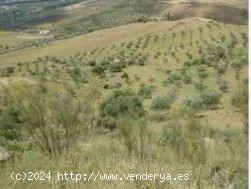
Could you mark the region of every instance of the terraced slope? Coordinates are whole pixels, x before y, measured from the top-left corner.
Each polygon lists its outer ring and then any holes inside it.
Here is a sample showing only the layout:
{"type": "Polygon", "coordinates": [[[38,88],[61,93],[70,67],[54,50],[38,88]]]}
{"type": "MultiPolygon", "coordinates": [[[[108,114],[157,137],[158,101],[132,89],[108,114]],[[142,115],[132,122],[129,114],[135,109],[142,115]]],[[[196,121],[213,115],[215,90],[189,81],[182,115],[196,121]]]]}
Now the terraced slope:
{"type": "MultiPolygon", "coordinates": [[[[4,55],[0,56],[1,60],[1,64],[8,63],[12,63],[35,60],[36,58],[46,56],[67,56],[82,52],[91,50],[95,48],[104,46],[109,45],[114,43],[125,42],[136,39],[136,38],[149,33],[157,31],[167,33],[184,30],[197,30],[201,27],[204,28],[208,24],[209,20],[201,18],[195,17],[197,18],[190,18],[179,21],[165,21],[161,22],[139,23],[131,24],[103,30],[80,36],[54,42],[48,45],[44,45],[43,47],[36,47],[28,48],[4,55]]],[[[245,28],[245,26],[239,26],[229,25],[228,28],[245,28]]],[[[224,24],[218,24],[223,25],[224,24]]]]}
{"type": "MultiPolygon", "coordinates": [[[[214,111],[204,113],[212,117],[218,117],[218,119],[211,120],[217,123],[220,118],[225,125],[238,125],[240,128],[242,124],[239,120],[239,114],[231,110],[231,117],[227,109],[231,109],[231,98],[228,94],[234,92],[240,83],[234,77],[247,78],[247,59],[246,40],[247,30],[246,26],[239,26],[223,24],[201,18],[190,18],[179,21],[154,22],[142,24],[132,24],[104,30],[62,41],[59,41],[40,48],[29,48],[1,56],[2,65],[9,65],[19,63],[18,70],[16,67],[14,76],[19,77],[27,77],[32,80],[36,80],[42,70],[48,69],[51,71],[46,76],[60,82],[71,82],[72,78],[69,70],[77,67],[87,73],[88,77],[93,78],[106,73],[105,80],[103,77],[99,80],[103,85],[120,83],[120,85],[132,88],[135,92],[139,91],[142,84],[155,86],[154,96],[161,95],[171,88],[174,84],[179,86],[177,92],[181,95],[176,99],[179,103],[189,97],[196,96],[198,84],[202,82],[206,86],[219,91],[220,81],[224,83],[227,81],[227,87],[230,92],[225,94],[222,100],[222,105],[214,111]],[[226,60],[209,60],[216,62],[208,65],[199,62],[197,66],[186,66],[187,62],[202,59],[210,59],[208,54],[217,53],[218,48],[226,54],[226,60]],[[112,71],[106,68],[99,68],[98,65],[107,61],[110,64],[115,65],[112,71]],[[121,75],[122,70],[128,74],[132,81],[125,80],[121,75]],[[239,71],[230,65],[239,63],[243,66],[239,71]],[[225,76],[220,77],[220,72],[216,71],[222,67],[225,76]],[[94,68],[102,70],[98,73],[90,75],[94,68]],[[189,74],[187,84],[183,77],[189,74]],[[205,77],[200,75],[200,71],[205,73],[205,77]]],[[[146,100],[145,104],[150,109],[150,100],[146,100]]]]}

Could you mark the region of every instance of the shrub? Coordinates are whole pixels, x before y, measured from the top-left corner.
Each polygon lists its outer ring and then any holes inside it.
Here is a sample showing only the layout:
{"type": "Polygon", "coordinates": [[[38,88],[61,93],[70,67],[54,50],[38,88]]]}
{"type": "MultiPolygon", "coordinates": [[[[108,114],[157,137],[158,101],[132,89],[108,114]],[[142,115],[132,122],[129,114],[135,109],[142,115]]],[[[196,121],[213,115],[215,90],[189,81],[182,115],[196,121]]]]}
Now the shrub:
{"type": "Polygon", "coordinates": [[[112,130],[116,127],[113,121],[111,125],[110,125],[106,123],[110,123],[106,120],[115,120],[122,116],[126,116],[135,118],[136,117],[140,117],[144,115],[144,111],[143,106],[141,101],[134,93],[129,90],[114,90],[103,102],[100,107],[99,110],[100,115],[101,119],[99,123],[99,125],[112,130]]]}
{"type": "Polygon", "coordinates": [[[216,60],[216,61],[218,60],[227,58],[227,49],[226,51],[225,47],[221,46],[217,45],[219,46],[210,46],[208,49],[208,53],[210,57],[211,60],[216,60]]]}
{"type": "Polygon", "coordinates": [[[92,72],[98,75],[100,75],[104,74],[105,70],[107,69],[106,66],[99,65],[95,65],[92,69],[92,72]]]}
{"type": "Polygon", "coordinates": [[[207,86],[202,83],[204,82],[199,81],[201,82],[195,82],[194,85],[195,89],[196,89],[200,91],[206,90],[207,88],[207,86]]]}
{"type": "Polygon", "coordinates": [[[182,78],[183,82],[186,84],[192,83],[192,77],[190,75],[186,74],[184,74],[182,78]]]}
{"type": "Polygon", "coordinates": [[[78,67],[76,67],[74,68],[70,70],[69,69],[69,73],[74,81],[79,82],[86,82],[86,81],[80,68],[78,67]]]}
{"type": "Polygon", "coordinates": [[[203,99],[203,103],[207,106],[211,107],[218,104],[220,100],[221,95],[217,92],[216,91],[207,89],[208,90],[203,91],[201,95],[199,96],[203,99]]]}
{"type": "Polygon", "coordinates": [[[145,64],[145,62],[143,58],[139,58],[137,62],[138,65],[140,66],[144,66],[145,64]]]}
{"type": "Polygon", "coordinates": [[[189,67],[199,65],[203,65],[207,64],[206,60],[202,58],[201,59],[197,59],[185,61],[184,64],[185,67],[189,67]]]}
{"type": "Polygon", "coordinates": [[[32,92],[28,98],[20,104],[22,111],[22,116],[24,120],[23,124],[28,135],[32,139],[33,143],[37,148],[41,150],[46,154],[50,156],[57,154],[61,154],[63,151],[68,149],[76,145],[77,140],[80,136],[80,133],[87,132],[89,127],[92,122],[92,114],[88,114],[93,111],[90,106],[87,102],[81,102],[67,95],[58,94],[53,92],[49,94],[38,95],[36,92],[32,92]]]}
{"type": "Polygon", "coordinates": [[[141,17],[136,21],[138,22],[145,23],[149,21],[149,18],[144,16],[142,17],[141,17]]]}
{"type": "Polygon", "coordinates": [[[119,129],[119,135],[122,141],[126,147],[128,152],[129,152],[129,155],[134,155],[141,160],[147,159],[147,158],[149,154],[151,143],[151,132],[148,126],[146,121],[142,120],[137,120],[129,118],[123,118],[118,121],[119,129]]]}
{"type": "Polygon", "coordinates": [[[141,86],[140,90],[138,91],[138,95],[141,96],[146,99],[146,98],[150,98],[152,95],[152,88],[149,86],[141,86]]]}
{"type": "Polygon", "coordinates": [[[184,104],[194,109],[201,109],[203,106],[203,99],[199,97],[198,97],[194,96],[196,97],[191,97],[184,100],[184,104]]]}
{"type": "Polygon", "coordinates": [[[76,67],[74,68],[73,69],[69,71],[72,76],[78,76],[82,74],[80,73],[82,73],[80,68],[76,67]]]}
{"type": "Polygon", "coordinates": [[[234,60],[231,64],[232,67],[236,69],[241,69],[242,68],[242,64],[241,61],[238,61],[234,60]]]}
{"type": "Polygon", "coordinates": [[[216,66],[217,73],[222,74],[224,74],[226,72],[227,68],[227,64],[224,62],[219,62],[216,66]]]}
{"type": "Polygon", "coordinates": [[[7,67],[6,69],[6,73],[9,74],[14,73],[14,67],[7,67]]]}
{"type": "Polygon", "coordinates": [[[177,84],[177,82],[178,82],[182,79],[181,75],[177,72],[171,72],[168,79],[168,82],[175,84],[177,84]]]}
{"type": "Polygon", "coordinates": [[[96,65],[96,61],[92,60],[88,62],[88,65],[94,67],[96,65]]]}
{"type": "Polygon", "coordinates": [[[162,136],[163,142],[164,144],[169,146],[177,155],[179,157],[186,160],[190,161],[193,166],[198,166],[198,164],[202,164],[206,163],[207,157],[206,152],[206,148],[204,140],[205,134],[206,134],[200,121],[193,117],[189,117],[189,119],[184,121],[184,123],[181,123],[181,122],[177,120],[173,120],[167,125],[163,128],[162,136]]]}
{"type": "Polygon", "coordinates": [[[204,66],[202,66],[198,68],[198,76],[201,78],[206,78],[209,74],[207,70],[204,66]]]}
{"type": "Polygon", "coordinates": [[[113,63],[115,64],[111,64],[109,67],[109,69],[110,71],[115,73],[116,72],[122,72],[123,65],[119,63],[113,63]]]}
{"type": "Polygon", "coordinates": [[[127,72],[123,72],[123,75],[122,73],[121,78],[128,79],[129,79],[129,76],[127,72]]]}
{"type": "Polygon", "coordinates": [[[227,82],[225,81],[220,81],[218,85],[219,85],[219,90],[223,92],[227,92],[228,88],[227,82]]]}
{"type": "Polygon", "coordinates": [[[8,106],[2,110],[0,118],[0,136],[1,136],[8,140],[17,140],[21,139],[21,130],[20,125],[22,122],[23,121],[21,117],[21,111],[16,107],[10,106],[8,106]]]}
{"type": "Polygon", "coordinates": [[[172,101],[174,100],[174,97],[169,95],[165,95],[167,96],[157,97],[154,99],[153,100],[151,106],[151,108],[155,110],[159,110],[170,109],[172,101]]]}
{"type": "Polygon", "coordinates": [[[244,81],[238,88],[238,89],[233,95],[231,99],[231,101],[232,105],[239,109],[242,114],[242,121],[244,125],[244,132],[248,134],[248,81],[244,81]]]}

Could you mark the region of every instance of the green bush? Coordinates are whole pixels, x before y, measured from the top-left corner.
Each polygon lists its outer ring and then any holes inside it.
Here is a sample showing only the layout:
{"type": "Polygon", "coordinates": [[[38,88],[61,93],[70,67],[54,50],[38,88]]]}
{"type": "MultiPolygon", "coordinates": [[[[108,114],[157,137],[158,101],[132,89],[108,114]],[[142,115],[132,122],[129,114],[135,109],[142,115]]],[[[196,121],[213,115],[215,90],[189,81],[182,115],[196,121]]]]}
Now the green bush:
{"type": "Polygon", "coordinates": [[[183,82],[186,84],[192,83],[192,77],[190,75],[186,74],[184,74],[182,78],[183,82]]]}
{"type": "Polygon", "coordinates": [[[202,91],[207,89],[207,86],[202,83],[204,82],[194,82],[194,85],[195,89],[200,90],[198,91],[202,91]]]}
{"type": "Polygon", "coordinates": [[[47,155],[51,156],[55,155],[60,154],[76,145],[81,133],[88,132],[88,126],[92,125],[93,115],[92,109],[89,103],[85,101],[76,100],[76,98],[72,98],[69,94],[51,91],[45,94],[41,94],[35,87],[34,91],[33,88],[29,93],[29,97],[25,98],[20,102],[19,107],[21,110],[21,114],[23,121],[22,125],[28,138],[31,140],[33,145],[47,155]]]}
{"type": "Polygon", "coordinates": [[[106,66],[99,65],[95,65],[92,69],[92,72],[98,75],[100,75],[104,74],[105,70],[107,69],[106,66]]]}
{"type": "Polygon", "coordinates": [[[203,99],[199,97],[198,97],[194,96],[196,97],[191,97],[184,100],[184,104],[194,109],[201,109],[203,106],[203,99]]]}
{"type": "Polygon", "coordinates": [[[219,85],[219,90],[225,93],[225,91],[226,93],[228,89],[228,85],[226,81],[220,81],[218,85],[219,85]]]}
{"type": "Polygon", "coordinates": [[[172,102],[174,99],[174,97],[169,95],[165,95],[167,96],[155,97],[157,98],[153,99],[151,106],[151,108],[155,110],[159,110],[170,109],[171,107],[172,102]]]}
{"type": "Polygon", "coordinates": [[[201,95],[199,96],[203,99],[203,103],[207,106],[211,107],[218,104],[220,100],[221,94],[220,94],[217,92],[216,91],[207,89],[208,90],[203,91],[201,95]]]}
{"type": "Polygon", "coordinates": [[[184,124],[177,120],[173,120],[167,125],[163,128],[162,136],[163,138],[163,142],[164,144],[169,146],[174,152],[178,154],[178,157],[181,157],[183,161],[185,159],[189,161],[194,166],[198,166],[198,164],[202,164],[206,163],[207,157],[206,152],[206,148],[204,140],[204,138],[206,134],[204,130],[203,126],[200,122],[200,121],[192,117],[188,117],[190,118],[187,121],[186,119],[184,124]]]}
{"type": "Polygon", "coordinates": [[[6,69],[6,73],[9,74],[14,73],[14,67],[7,67],[6,69]]]}
{"type": "Polygon", "coordinates": [[[216,66],[217,73],[222,74],[224,74],[226,72],[227,68],[227,64],[224,62],[219,62],[216,66]]]}
{"type": "Polygon", "coordinates": [[[96,61],[92,60],[88,62],[88,65],[94,67],[96,65],[96,61]]]}
{"type": "Polygon", "coordinates": [[[147,98],[151,98],[152,94],[152,87],[148,86],[141,86],[140,90],[138,91],[138,95],[141,96],[146,99],[147,98]]]}
{"type": "Polygon", "coordinates": [[[129,155],[134,155],[141,160],[143,160],[147,159],[150,151],[151,139],[151,131],[146,121],[144,120],[138,120],[127,118],[123,118],[118,121],[119,128],[119,132],[118,133],[120,138],[126,147],[127,151],[128,151],[129,155]]]}
{"type": "Polygon", "coordinates": [[[184,64],[185,67],[189,67],[199,65],[203,65],[207,64],[206,60],[202,58],[201,59],[197,59],[185,61],[184,64]]]}
{"type": "Polygon", "coordinates": [[[139,58],[137,62],[138,65],[140,66],[144,66],[145,64],[145,60],[143,58],[139,58]]]}
{"type": "Polygon", "coordinates": [[[84,79],[84,75],[82,71],[79,67],[76,67],[74,68],[70,70],[69,69],[69,73],[74,81],[77,82],[86,82],[85,77],[84,79]]]}
{"type": "Polygon", "coordinates": [[[115,90],[104,100],[99,109],[99,113],[101,118],[99,125],[112,130],[116,127],[114,123],[114,121],[109,121],[112,120],[116,120],[120,117],[126,116],[134,118],[143,116],[145,112],[144,111],[143,106],[141,101],[134,93],[129,90],[115,90]],[[108,124],[111,123],[113,124],[108,124]]]}
{"type": "Polygon", "coordinates": [[[149,20],[149,18],[144,16],[142,17],[140,17],[137,21],[137,22],[144,23],[148,22],[149,20]]]}
{"type": "Polygon", "coordinates": [[[240,84],[237,91],[236,90],[231,99],[231,101],[232,105],[239,109],[242,115],[242,121],[244,125],[244,132],[248,134],[249,125],[248,122],[248,98],[248,80],[244,80],[243,83],[240,84]]]}
{"type": "Polygon", "coordinates": [[[208,77],[209,74],[207,70],[204,66],[202,66],[198,68],[197,73],[198,71],[198,75],[200,78],[204,78],[208,77]]]}
{"type": "Polygon", "coordinates": [[[109,67],[109,70],[112,72],[116,73],[117,72],[122,72],[123,66],[122,64],[118,63],[113,63],[115,64],[111,64],[109,67]]]}
{"type": "Polygon", "coordinates": [[[181,83],[182,78],[180,73],[176,72],[171,72],[169,75],[168,79],[166,79],[168,80],[163,82],[166,83],[171,83],[175,85],[180,85],[181,83]]]}
{"type": "Polygon", "coordinates": [[[78,76],[82,74],[81,69],[77,67],[73,68],[73,69],[69,71],[72,76],[78,76]]]}
{"type": "Polygon", "coordinates": [[[129,74],[127,72],[123,72],[123,75],[122,73],[121,78],[123,78],[127,80],[128,78],[129,80],[129,74]]]}
{"type": "Polygon", "coordinates": [[[219,60],[227,58],[227,49],[224,47],[219,45],[217,46],[210,46],[208,49],[209,59],[212,61],[219,61],[219,60]]]}
{"type": "Polygon", "coordinates": [[[5,108],[4,108],[1,113],[0,116],[0,136],[1,136],[8,140],[17,140],[21,139],[21,133],[22,127],[20,127],[20,125],[23,121],[21,115],[21,111],[17,107],[9,106],[5,108]]]}

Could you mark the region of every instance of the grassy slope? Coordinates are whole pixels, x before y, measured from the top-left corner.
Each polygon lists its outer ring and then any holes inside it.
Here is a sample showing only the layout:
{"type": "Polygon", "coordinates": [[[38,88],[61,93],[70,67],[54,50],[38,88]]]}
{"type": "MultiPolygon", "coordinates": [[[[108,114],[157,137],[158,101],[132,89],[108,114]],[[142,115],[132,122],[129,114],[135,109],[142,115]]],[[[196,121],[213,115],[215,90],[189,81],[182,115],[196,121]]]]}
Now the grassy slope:
{"type": "MultiPolygon", "coordinates": [[[[114,43],[132,40],[140,36],[154,31],[158,31],[167,32],[180,21],[164,21],[162,22],[138,23],[126,25],[108,29],[98,31],[88,34],[54,42],[48,45],[41,47],[36,47],[28,48],[4,55],[0,55],[1,65],[7,63],[13,63],[27,61],[31,61],[39,57],[42,57],[47,55],[54,56],[62,56],[62,57],[71,55],[96,48],[114,43]]],[[[181,21],[185,23],[185,27],[182,28],[186,30],[186,27],[197,28],[201,26],[205,26],[209,20],[201,18],[188,18],[181,21]]]]}
{"type": "MultiPolygon", "coordinates": [[[[37,34],[33,35],[29,34],[27,30],[21,31],[11,31],[8,33],[4,33],[0,32],[0,45],[5,46],[0,48],[0,52],[3,53],[33,45],[34,46],[44,44],[48,41],[60,39],[74,35],[78,35],[81,33],[86,33],[95,30],[119,25],[134,22],[143,16],[143,15],[129,7],[125,6],[122,1],[105,1],[100,4],[94,3],[86,5],[77,4],[70,6],[62,7],[58,10],[61,16],[55,20],[53,15],[49,16],[55,10],[50,10],[44,13],[38,14],[36,19],[32,23],[27,25],[28,29],[41,28],[51,30],[50,35],[40,36],[37,34]],[[46,19],[39,20],[39,17],[46,17],[46,19]],[[10,47],[7,51],[5,47],[7,45],[10,47]],[[8,44],[6,44],[6,39],[8,39],[8,44]]],[[[247,17],[245,12],[247,5],[247,0],[235,0],[227,1],[223,0],[213,1],[206,1],[200,0],[192,2],[185,0],[173,0],[166,3],[167,9],[159,10],[152,16],[159,17],[166,20],[166,16],[170,11],[172,19],[177,20],[190,17],[202,17],[222,21],[226,23],[245,24],[247,20],[247,17]]]]}
{"type": "MultiPolygon", "coordinates": [[[[179,21],[167,22],[155,22],[143,24],[132,24],[104,30],[65,40],[54,42],[46,46],[29,48],[0,56],[2,66],[11,66],[18,62],[31,61],[47,55],[59,57],[66,60],[67,64],[58,64],[54,62],[32,62],[15,67],[14,73],[8,79],[4,77],[0,79],[8,85],[8,80],[12,80],[17,84],[18,79],[26,78],[33,83],[39,78],[33,74],[38,67],[41,71],[46,67],[49,71],[43,76],[47,78],[47,83],[50,87],[60,89],[64,83],[71,83],[78,96],[85,93],[85,85],[74,85],[72,79],[66,71],[72,68],[78,67],[87,72],[93,80],[97,80],[97,86],[105,96],[112,91],[103,89],[104,83],[121,82],[123,88],[128,87],[137,92],[141,84],[154,85],[153,97],[166,94],[173,86],[171,84],[165,85],[161,84],[168,78],[167,70],[175,70],[181,68],[184,62],[189,59],[185,53],[190,52],[194,58],[199,57],[198,46],[206,53],[206,43],[217,43],[221,35],[226,35],[226,41],[230,41],[231,32],[236,36],[238,41],[234,49],[237,54],[243,47],[242,33],[247,33],[247,27],[211,22],[212,30],[211,34],[207,25],[211,20],[199,18],[190,18],[179,21]],[[95,60],[99,61],[111,56],[117,57],[124,50],[129,57],[131,52],[141,53],[150,56],[145,66],[129,66],[123,70],[129,74],[130,84],[121,78],[121,73],[108,74],[105,78],[96,77],[90,72],[91,67],[85,64],[90,60],[95,60]],[[135,47],[140,38],[144,42],[151,35],[151,39],[145,49],[135,47]],[[176,38],[172,39],[172,33],[176,33],[176,38]],[[189,35],[190,29],[193,33],[193,38],[189,35]],[[172,52],[176,53],[176,58],[171,56],[172,52]],[[129,43],[133,44],[131,48],[126,47],[129,43]],[[161,53],[158,57],[154,58],[157,52],[161,53]],[[202,34],[199,33],[199,28],[203,28],[202,34]],[[181,35],[183,30],[185,34],[181,35]],[[198,45],[194,44],[198,41],[198,45]]],[[[174,172],[191,170],[191,165],[187,162],[179,159],[171,149],[158,146],[158,137],[163,135],[161,128],[166,122],[160,123],[151,120],[149,124],[155,134],[152,142],[146,146],[152,155],[149,159],[142,161],[133,156],[127,156],[125,147],[116,133],[102,134],[95,136],[91,136],[87,143],[83,140],[80,147],[66,156],[62,155],[54,160],[49,159],[38,152],[28,150],[21,155],[20,159],[6,165],[0,175],[1,185],[6,188],[10,186],[17,188],[36,188],[53,187],[49,182],[15,182],[5,180],[13,170],[55,170],[64,171],[70,169],[76,170],[80,172],[105,171],[118,173],[151,170],[155,172],[168,171],[174,172]],[[37,164],[38,158],[41,163],[37,164]]],[[[223,163],[227,170],[237,170],[234,175],[237,185],[243,186],[239,182],[246,183],[245,179],[246,175],[245,169],[236,169],[241,166],[246,167],[245,141],[242,136],[242,128],[241,115],[232,108],[230,99],[239,82],[234,77],[234,70],[229,66],[228,71],[221,77],[229,83],[229,92],[223,94],[219,108],[215,110],[207,110],[202,112],[208,121],[212,130],[217,129],[216,139],[212,139],[213,149],[209,148],[206,154],[209,160],[206,165],[196,165],[196,173],[188,187],[193,188],[199,188],[196,179],[202,177],[201,187],[210,189],[219,187],[209,181],[212,168],[223,163]],[[226,143],[229,138],[230,144],[226,143]],[[240,157],[236,155],[242,153],[240,157]]],[[[54,184],[55,188],[123,188],[166,188],[171,186],[165,183],[146,186],[142,183],[132,182],[93,182],[87,183],[81,182],[76,184],[60,182],[54,184]]],[[[178,102],[188,96],[194,96],[198,93],[192,84],[182,84],[177,93],[178,102]]],[[[218,90],[216,71],[208,67],[209,77],[204,81],[208,87],[218,90]]],[[[156,112],[150,110],[151,98],[144,100],[144,106],[150,116],[156,112]]],[[[196,68],[190,69],[193,82],[198,80],[196,68]]],[[[241,70],[241,79],[247,78],[247,67],[241,70]]],[[[173,185],[170,187],[179,188],[180,186],[173,185]]],[[[160,111],[167,114],[172,112],[160,111]]]]}
{"type": "MultiPolygon", "coordinates": [[[[169,29],[178,22],[170,22],[164,21],[166,22],[156,22],[141,24],[143,23],[138,23],[127,25],[117,27],[98,31],[88,34],[68,39],[54,42],[50,44],[43,47],[37,48],[33,47],[18,51],[5,55],[0,56],[2,63],[9,63],[19,61],[30,61],[39,57],[47,55],[60,56],[67,56],[82,52],[83,51],[87,51],[95,48],[101,46],[108,45],[113,43],[131,40],[135,39],[140,36],[149,33],[153,31],[164,31],[169,29]]],[[[188,23],[193,23],[194,18],[184,20],[188,23]]],[[[199,21],[198,24],[203,23],[203,21],[199,21]]]]}
{"type": "MultiPolygon", "coordinates": [[[[96,59],[101,60],[109,56],[117,56],[121,51],[125,50],[129,52],[132,51],[120,46],[124,42],[128,43],[132,42],[135,44],[140,37],[146,38],[148,36],[159,36],[159,40],[150,43],[149,47],[143,50],[135,50],[151,57],[149,63],[143,67],[137,66],[131,66],[125,69],[130,78],[140,77],[140,81],[135,81],[128,85],[124,80],[120,78],[120,74],[116,74],[106,79],[107,81],[101,80],[101,83],[108,82],[114,82],[118,81],[122,82],[123,86],[128,86],[136,92],[139,90],[141,84],[154,85],[156,88],[154,92],[154,97],[167,92],[169,87],[162,84],[167,78],[166,70],[174,70],[182,68],[183,63],[188,59],[186,53],[190,52],[194,58],[199,57],[198,50],[199,45],[204,51],[206,47],[204,41],[212,42],[211,36],[215,40],[219,40],[220,35],[225,35],[228,40],[230,37],[230,33],[234,33],[238,37],[240,44],[243,39],[239,35],[247,32],[246,26],[240,26],[219,24],[213,27],[213,32],[211,35],[207,26],[209,20],[201,18],[190,18],[179,21],[154,22],[142,24],[132,24],[94,32],[89,34],[65,40],[54,42],[46,46],[37,48],[29,48],[11,53],[6,55],[0,56],[2,65],[9,65],[13,63],[36,60],[38,57],[51,56],[56,56],[62,58],[66,58],[72,55],[77,55],[88,60],[96,59]],[[81,53],[90,51],[104,48],[104,52],[95,52],[92,56],[91,54],[83,55],[81,53]],[[199,41],[198,46],[194,45],[190,49],[190,45],[191,39],[194,42],[199,41]],[[171,35],[173,32],[178,34],[173,42],[171,35]],[[201,38],[198,29],[203,27],[203,33],[201,38]],[[162,54],[157,58],[153,58],[157,51],[162,54]],[[194,32],[193,38],[190,39],[189,34],[190,30],[194,32]],[[171,56],[171,52],[175,52],[178,60],[171,56]],[[184,30],[185,36],[180,35],[184,30]],[[180,45],[185,45],[182,49],[180,45]]],[[[229,92],[223,99],[222,109],[204,113],[211,119],[211,117],[218,117],[212,120],[212,122],[218,125],[234,125],[241,128],[240,115],[232,110],[230,105],[231,93],[229,92]],[[230,111],[231,116],[228,115],[230,111]]],[[[179,89],[180,101],[186,97],[196,95],[197,91],[193,89],[193,85],[187,85],[179,89]]],[[[230,83],[230,91],[233,92],[237,88],[238,84],[233,77],[234,73],[232,69],[223,78],[230,83]]],[[[217,75],[214,70],[210,70],[210,77],[206,80],[206,84],[216,90],[218,86],[216,81],[217,75]]],[[[61,79],[65,81],[69,79],[64,72],[65,68],[57,67],[64,73],[59,73],[61,79]]],[[[198,80],[196,70],[192,70],[191,73],[193,75],[194,80],[198,80]]],[[[146,100],[145,104],[148,108],[152,100],[146,100]]],[[[247,74],[245,68],[243,74],[244,79],[247,74]]],[[[89,69],[88,66],[84,66],[83,69],[89,69]]],[[[21,73],[16,76],[23,77],[21,73]]]]}

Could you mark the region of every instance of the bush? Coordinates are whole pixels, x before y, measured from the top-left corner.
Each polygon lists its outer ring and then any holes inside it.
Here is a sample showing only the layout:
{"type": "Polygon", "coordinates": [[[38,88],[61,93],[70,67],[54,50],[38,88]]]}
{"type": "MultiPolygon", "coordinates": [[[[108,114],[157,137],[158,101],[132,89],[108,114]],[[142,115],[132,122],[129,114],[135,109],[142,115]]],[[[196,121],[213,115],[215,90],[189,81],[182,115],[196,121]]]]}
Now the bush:
{"type": "Polygon", "coordinates": [[[184,74],[182,78],[183,82],[186,84],[192,83],[192,77],[190,75],[184,74]]]}
{"type": "Polygon", "coordinates": [[[129,76],[127,72],[123,72],[123,75],[122,73],[121,78],[128,79],[129,79],[129,76]]]}
{"type": "Polygon", "coordinates": [[[196,97],[191,97],[184,100],[184,104],[194,109],[201,109],[203,106],[203,99],[199,97],[198,97],[194,96],[196,97]]]}
{"type": "Polygon", "coordinates": [[[203,91],[201,95],[200,96],[203,100],[203,102],[205,105],[210,107],[218,104],[220,100],[221,95],[217,92],[216,91],[207,89],[208,90],[203,91]]]}
{"type": "Polygon", "coordinates": [[[184,61],[184,66],[187,67],[189,67],[199,65],[203,65],[207,64],[206,60],[202,58],[200,59],[189,60],[185,62],[184,61]]]}
{"type": "Polygon", "coordinates": [[[189,161],[193,166],[197,166],[198,164],[202,164],[206,163],[207,157],[206,152],[206,148],[204,140],[204,138],[206,134],[203,126],[200,122],[200,121],[193,117],[189,117],[189,119],[184,121],[184,123],[182,123],[178,120],[173,120],[167,125],[163,128],[162,136],[163,142],[164,144],[169,146],[178,156],[189,161]]]}
{"type": "Polygon", "coordinates": [[[249,125],[248,122],[248,80],[247,80],[242,83],[241,84],[238,88],[238,89],[233,95],[231,99],[231,101],[232,105],[239,109],[242,115],[242,121],[244,125],[244,132],[248,134],[249,125]]]}
{"type": "Polygon", "coordinates": [[[122,72],[123,65],[119,63],[113,63],[115,64],[111,64],[109,67],[109,70],[112,72],[116,73],[117,72],[122,72]]]}
{"type": "Polygon", "coordinates": [[[46,154],[50,156],[60,154],[64,151],[76,145],[77,140],[80,136],[80,133],[87,132],[89,127],[92,122],[92,118],[91,114],[92,110],[90,106],[87,102],[81,102],[67,95],[57,94],[59,93],[50,92],[50,94],[45,94],[41,95],[36,92],[32,92],[28,98],[20,104],[22,111],[22,115],[24,122],[23,124],[28,135],[28,137],[32,139],[34,145],[39,149],[46,154]]]}
{"type": "Polygon", "coordinates": [[[140,90],[138,91],[138,95],[141,96],[146,99],[146,98],[150,98],[152,95],[152,87],[148,86],[141,86],[140,90]]]}
{"type": "Polygon", "coordinates": [[[94,67],[96,65],[96,61],[92,60],[88,62],[88,65],[92,67],[94,67]]]}
{"type": "Polygon", "coordinates": [[[22,123],[21,112],[17,107],[9,106],[2,110],[0,118],[0,136],[1,136],[8,140],[17,140],[21,139],[21,131],[20,124],[22,123]]]}
{"type": "Polygon", "coordinates": [[[202,83],[204,82],[194,82],[194,85],[195,89],[200,90],[198,91],[202,91],[207,89],[207,86],[202,83]]]}
{"type": "Polygon", "coordinates": [[[7,67],[6,69],[6,73],[9,74],[14,73],[14,67],[7,67]]]}
{"type": "Polygon", "coordinates": [[[222,74],[224,74],[226,72],[227,68],[227,64],[224,62],[219,62],[216,66],[217,73],[222,74]]]}
{"type": "Polygon", "coordinates": [[[145,60],[143,58],[139,58],[137,62],[138,65],[140,66],[144,66],[145,64],[145,60]]]}
{"type": "Polygon", "coordinates": [[[157,97],[154,99],[153,100],[151,106],[151,108],[155,110],[159,110],[170,109],[172,101],[174,100],[174,97],[173,96],[165,95],[167,96],[157,97]]]}
{"type": "Polygon", "coordinates": [[[216,61],[227,58],[227,49],[226,51],[225,47],[221,46],[217,45],[219,46],[212,46],[208,48],[208,53],[210,57],[211,60],[215,60],[216,61]]]}
{"type": "Polygon", "coordinates": [[[220,81],[219,84],[219,90],[225,93],[226,91],[227,93],[228,87],[227,82],[225,81],[220,81]]]}
{"type": "Polygon", "coordinates": [[[99,109],[99,111],[101,119],[99,123],[102,126],[111,130],[116,128],[115,124],[114,126],[114,121],[112,121],[112,124],[109,124],[111,119],[116,120],[120,117],[126,116],[134,118],[140,117],[144,115],[144,111],[143,106],[141,101],[134,93],[129,90],[114,90],[107,99],[104,100],[99,109]]]}
{"type": "Polygon", "coordinates": [[[104,74],[105,70],[107,69],[106,66],[99,65],[95,65],[92,69],[92,72],[98,75],[100,75],[104,74]]]}
{"type": "Polygon", "coordinates": [[[149,18],[144,16],[142,17],[140,17],[137,21],[137,22],[144,23],[148,22],[149,20],[149,18]]]}
{"type": "Polygon", "coordinates": [[[146,121],[142,120],[138,120],[127,118],[123,118],[118,121],[119,129],[119,137],[122,141],[126,147],[129,154],[130,155],[134,155],[141,160],[147,159],[149,154],[151,143],[151,132],[146,121]]]}
{"type": "Polygon", "coordinates": [[[69,73],[74,81],[79,82],[86,82],[86,81],[80,68],[78,67],[76,67],[74,68],[70,70],[69,69],[69,73]]]}
{"type": "Polygon", "coordinates": [[[168,82],[176,85],[180,85],[181,83],[182,78],[180,74],[181,73],[175,72],[171,72],[168,79],[166,80],[168,81],[164,81],[164,83],[168,83],[168,82]]]}
{"type": "Polygon", "coordinates": [[[198,68],[198,76],[201,78],[206,78],[209,74],[206,68],[201,66],[201,67],[198,68]]]}

